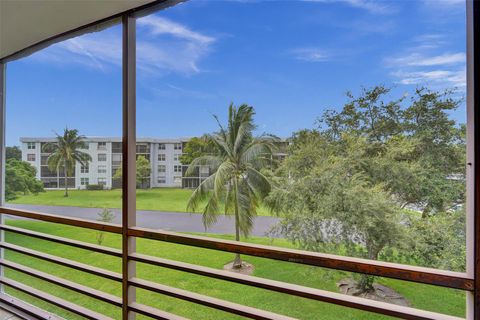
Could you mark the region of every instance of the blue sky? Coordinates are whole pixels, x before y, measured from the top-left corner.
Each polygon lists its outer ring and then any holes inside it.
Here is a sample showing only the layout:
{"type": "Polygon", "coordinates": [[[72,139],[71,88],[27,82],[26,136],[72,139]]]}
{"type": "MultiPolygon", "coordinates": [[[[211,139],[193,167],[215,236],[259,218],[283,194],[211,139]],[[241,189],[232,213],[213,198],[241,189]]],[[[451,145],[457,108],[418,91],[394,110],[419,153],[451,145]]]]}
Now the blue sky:
{"type": "MultiPolygon", "coordinates": [[[[361,87],[382,84],[393,87],[392,96],[399,97],[423,85],[436,90],[456,87],[458,98],[465,94],[465,4],[459,0],[429,1],[312,0],[308,1],[269,1],[241,0],[219,1],[193,0],[139,20],[137,27],[137,135],[157,137],[195,136],[216,130],[213,113],[224,119],[228,103],[247,103],[256,107],[258,130],[286,137],[296,130],[313,127],[315,120],[326,109],[340,109],[346,101],[345,94],[347,90],[358,93],[361,87]]],[[[79,129],[82,134],[92,136],[121,136],[121,27],[116,26],[59,43],[7,65],[7,145],[16,145],[20,136],[50,136],[66,127],[79,129]]],[[[451,116],[461,122],[465,121],[465,110],[463,106],[451,116]]]]}

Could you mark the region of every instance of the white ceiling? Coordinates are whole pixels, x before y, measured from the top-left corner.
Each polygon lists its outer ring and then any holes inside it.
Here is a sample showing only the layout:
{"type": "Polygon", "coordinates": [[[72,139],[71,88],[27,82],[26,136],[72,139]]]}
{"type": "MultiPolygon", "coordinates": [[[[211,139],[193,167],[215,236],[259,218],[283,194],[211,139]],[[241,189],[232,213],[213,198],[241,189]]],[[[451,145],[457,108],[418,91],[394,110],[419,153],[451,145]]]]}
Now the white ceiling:
{"type": "Polygon", "coordinates": [[[102,19],[154,1],[155,0],[0,0],[0,59],[52,37],[102,19]]]}

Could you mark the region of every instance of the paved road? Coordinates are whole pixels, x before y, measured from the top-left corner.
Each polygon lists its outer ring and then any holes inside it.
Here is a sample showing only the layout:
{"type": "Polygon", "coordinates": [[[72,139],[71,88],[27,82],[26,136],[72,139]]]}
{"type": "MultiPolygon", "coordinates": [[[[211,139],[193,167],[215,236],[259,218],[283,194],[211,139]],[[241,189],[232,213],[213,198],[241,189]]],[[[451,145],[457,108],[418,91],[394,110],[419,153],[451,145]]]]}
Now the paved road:
{"type": "MultiPolygon", "coordinates": [[[[137,226],[181,232],[208,232],[220,234],[234,234],[234,221],[231,216],[219,215],[217,223],[207,230],[203,229],[202,218],[200,214],[181,213],[175,212],[147,211],[139,211],[137,213],[137,226]]],[[[35,211],[79,218],[95,220],[98,218],[98,214],[103,209],[95,208],[69,207],[59,206],[25,205],[23,204],[7,204],[8,207],[35,211]]],[[[251,235],[258,236],[264,236],[280,219],[273,217],[258,216],[255,220],[251,235]]],[[[116,216],[113,223],[121,223],[121,216],[120,209],[112,209],[116,216]]]]}

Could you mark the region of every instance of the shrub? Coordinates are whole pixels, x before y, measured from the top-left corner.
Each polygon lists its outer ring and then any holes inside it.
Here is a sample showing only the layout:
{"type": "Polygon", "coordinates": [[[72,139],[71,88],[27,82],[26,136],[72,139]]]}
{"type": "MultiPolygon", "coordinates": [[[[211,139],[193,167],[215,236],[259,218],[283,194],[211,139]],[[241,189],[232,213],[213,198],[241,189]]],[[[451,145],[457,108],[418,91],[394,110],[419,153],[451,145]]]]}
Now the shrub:
{"type": "Polygon", "coordinates": [[[86,189],[89,190],[102,190],[104,189],[104,185],[102,184],[90,184],[86,186],[86,189]]]}

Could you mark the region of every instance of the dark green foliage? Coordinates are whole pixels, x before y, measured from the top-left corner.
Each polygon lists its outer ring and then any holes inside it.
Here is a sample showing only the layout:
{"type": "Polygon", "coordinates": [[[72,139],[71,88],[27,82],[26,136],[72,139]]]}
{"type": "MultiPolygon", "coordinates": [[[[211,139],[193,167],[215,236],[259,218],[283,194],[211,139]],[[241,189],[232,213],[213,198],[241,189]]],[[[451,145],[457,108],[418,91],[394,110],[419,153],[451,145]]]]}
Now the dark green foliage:
{"type": "Polygon", "coordinates": [[[15,159],[9,159],[6,163],[5,174],[6,172],[5,185],[6,186],[5,193],[6,201],[11,200],[16,198],[18,194],[26,194],[31,193],[36,194],[43,191],[43,183],[36,179],[36,169],[31,165],[27,162],[15,159]]]}
{"type": "Polygon", "coordinates": [[[180,159],[181,163],[185,165],[189,165],[193,160],[202,156],[210,155],[214,155],[218,154],[219,150],[216,146],[215,142],[211,138],[209,135],[204,135],[200,137],[193,137],[188,141],[183,149],[183,153],[180,159]]]}
{"type": "Polygon", "coordinates": [[[102,190],[104,189],[104,185],[102,184],[88,184],[86,187],[87,190],[102,190]]]}
{"type": "Polygon", "coordinates": [[[372,160],[365,169],[373,182],[385,184],[389,192],[395,195],[401,207],[412,205],[421,206],[425,215],[447,210],[451,206],[464,201],[464,182],[460,179],[445,179],[451,175],[465,176],[465,126],[456,124],[449,116],[449,112],[458,108],[460,101],[450,98],[451,92],[447,91],[442,93],[430,91],[424,88],[417,89],[409,101],[403,98],[386,102],[390,90],[382,86],[378,86],[371,89],[363,89],[362,94],[356,98],[348,93],[349,101],[340,112],[329,110],[318,120],[320,132],[333,143],[342,144],[344,134],[365,138],[368,144],[362,157],[372,160]]]}
{"type": "Polygon", "coordinates": [[[22,153],[19,147],[18,146],[8,147],[7,145],[5,152],[6,150],[6,160],[12,159],[21,160],[22,156],[22,153]]]}
{"type": "MultiPolygon", "coordinates": [[[[142,155],[137,157],[136,166],[136,180],[137,188],[146,188],[148,182],[150,178],[151,170],[151,165],[149,161],[150,160],[147,160],[145,156],[142,155]]],[[[122,177],[122,166],[120,166],[116,171],[114,177],[112,178],[117,179],[121,179],[122,177]]]]}

